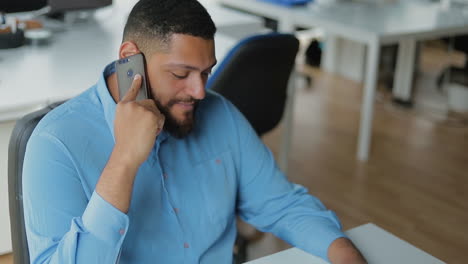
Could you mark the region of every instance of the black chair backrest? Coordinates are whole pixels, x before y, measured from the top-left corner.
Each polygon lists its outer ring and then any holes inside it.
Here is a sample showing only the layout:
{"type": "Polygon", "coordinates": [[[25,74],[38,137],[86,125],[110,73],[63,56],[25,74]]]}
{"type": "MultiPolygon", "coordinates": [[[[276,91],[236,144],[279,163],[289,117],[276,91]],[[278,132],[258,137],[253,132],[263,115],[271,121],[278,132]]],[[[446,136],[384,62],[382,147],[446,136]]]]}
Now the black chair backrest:
{"type": "Polygon", "coordinates": [[[12,244],[14,260],[14,264],[29,264],[30,262],[24,219],[22,187],[22,176],[23,162],[27,143],[34,129],[41,119],[50,111],[57,106],[61,104],[61,102],[52,104],[42,109],[24,116],[23,118],[17,121],[10,138],[8,154],[8,180],[9,206],[12,244]]]}
{"type": "Polygon", "coordinates": [[[259,136],[273,129],[281,120],[284,110],[287,94],[288,81],[295,63],[295,59],[299,46],[299,41],[292,34],[283,34],[271,33],[273,34],[256,35],[245,39],[235,46],[228,54],[219,67],[209,80],[207,85],[207,89],[211,89],[221,94],[232,102],[244,115],[256,131],[259,136]]]}

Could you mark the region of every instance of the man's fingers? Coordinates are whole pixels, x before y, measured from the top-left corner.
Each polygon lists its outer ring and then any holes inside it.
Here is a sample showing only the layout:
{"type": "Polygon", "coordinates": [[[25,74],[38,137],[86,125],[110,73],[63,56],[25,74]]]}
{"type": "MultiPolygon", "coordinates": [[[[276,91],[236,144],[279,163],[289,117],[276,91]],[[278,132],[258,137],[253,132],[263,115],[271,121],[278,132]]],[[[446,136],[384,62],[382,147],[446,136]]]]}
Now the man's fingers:
{"type": "Polygon", "coordinates": [[[165,117],[159,110],[154,100],[148,99],[147,100],[143,100],[136,102],[140,105],[144,107],[148,110],[154,113],[158,118],[158,127],[161,128],[163,127],[165,121],[165,117]]]}
{"type": "Polygon", "coordinates": [[[140,74],[136,74],[134,77],[134,79],[130,88],[124,96],[121,101],[124,102],[135,101],[136,99],[142,83],[142,78],[140,74]]]}
{"type": "Polygon", "coordinates": [[[160,114],[160,112],[155,103],[154,100],[148,99],[144,100],[143,100],[136,102],[140,105],[144,107],[149,110],[158,115],[160,114]]]}

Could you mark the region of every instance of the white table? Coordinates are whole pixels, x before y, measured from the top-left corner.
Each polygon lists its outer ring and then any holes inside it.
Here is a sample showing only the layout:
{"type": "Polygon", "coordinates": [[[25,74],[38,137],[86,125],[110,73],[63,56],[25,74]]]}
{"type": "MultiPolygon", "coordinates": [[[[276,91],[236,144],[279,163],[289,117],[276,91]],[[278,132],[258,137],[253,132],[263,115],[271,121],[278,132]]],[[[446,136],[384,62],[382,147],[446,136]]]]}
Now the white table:
{"type": "MultiPolygon", "coordinates": [[[[7,193],[7,149],[13,122],[5,122],[18,119],[23,115],[50,103],[70,98],[89,88],[96,83],[104,67],[113,60],[117,59],[125,19],[136,0],[115,0],[114,5],[98,11],[94,20],[84,24],[73,24],[64,32],[56,34],[50,45],[42,47],[24,46],[16,49],[0,50],[0,195],[0,254],[11,251],[10,232],[7,193]]],[[[229,50],[243,37],[263,29],[263,21],[258,17],[220,7],[209,0],[203,0],[202,2],[210,13],[220,33],[215,36],[217,60],[222,60],[229,50]],[[228,30],[226,34],[222,33],[225,26],[228,30]]]]}
{"type": "MultiPolygon", "coordinates": [[[[2,94],[0,98],[0,120],[16,119],[26,113],[30,112],[31,108],[72,97],[87,89],[97,81],[102,70],[106,64],[117,58],[119,45],[121,40],[125,19],[134,1],[123,1],[116,1],[115,6],[99,10],[96,15],[95,21],[85,24],[74,24],[66,31],[55,35],[50,45],[43,47],[24,46],[16,49],[0,50],[0,90],[2,94]]],[[[245,35],[263,29],[262,20],[258,17],[245,14],[217,6],[209,0],[205,0],[204,3],[221,33],[216,35],[216,49],[218,60],[222,60],[227,51],[239,40],[241,31],[235,36],[230,36],[222,33],[222,28],[226,27],[243,29],[245,35]]]]}
{"type": "MultiPolygon", "coordinates": [[[[444,262],[415,247],[407,242],[402,240],[381,228],[371,223],[351,229],[345,232],[347,235],[359,249],[369,263],[374,264],[443,264],[444,262]]],[[[327,264],[327,262],[318,257],[307,253],[297,248],[293,248],[252,261],[246,263],[251,264],[282,264],[286,263],[297,264],[327,264]]]]}
{"type": "MultiPolygon", "coordinates": [[[[293,32],[295,26],[316,27],[323,28],[327,33],[364,44],[367,48],[367,53],[365,73],[365,88],[363,97],[357,155],[358,159],[366,161],[369,156],[372,126],[374,100],[378,70],[379,49],[382,44],[398,43],[399,47],[394,85],[394,97],[406,101],[410,98],[411,93],[412,75],[414,67],[416,42],[421,40],[468,33],[468,10],[459,8],[443,9],[439,3],[425,0],[397,0],[391,3],[372,4],[353,1],[316,0],[315,2],[304,7],[289,8],[254,0],[217,0],[223,5],[279,20],[279,31],[293,32]]],[[[336,54],[335,47],[328,45],[326,54],[331,55],[336,54]]],[[[333,56],[324,56],[325,63],[333,63],[333,56]]]]}

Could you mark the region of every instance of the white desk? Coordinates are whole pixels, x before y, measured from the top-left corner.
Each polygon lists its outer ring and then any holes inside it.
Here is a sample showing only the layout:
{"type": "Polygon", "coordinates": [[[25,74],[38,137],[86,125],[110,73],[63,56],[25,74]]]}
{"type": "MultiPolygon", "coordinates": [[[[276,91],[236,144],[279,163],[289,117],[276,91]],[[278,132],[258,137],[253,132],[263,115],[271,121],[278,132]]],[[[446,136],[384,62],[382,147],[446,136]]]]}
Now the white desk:
{"type": "MultiPolygon", "coordinates": [[[[67,99],[76,95],[87,89],[96,83],[105,65],[117,58],[125,20],[136,0],[114,0],[114,6],[97,11],[95,20],[85,24],[74,24],[64,32],[56,34],[50,45],[42,47],[24,46],[16,49],[0,50],[0,188],[0,253],[11,252],[10,231],[7,192],[7,164],[6,160],[9,137],[14,123],[5,121],[17,119],[26,114],[51,102],[67,99]]],[[[260,18],[217,6],[213,1],[203,0],[204,4],[218,28],[219,33],[215,37],[217,59],[222,60],[229,50],[244,36],[263,30],[263,22],[260,18]],[[223,33],[224,27],[228,29],[226,34],[223,33]]]]}
{"type": "MultiPolygon", "coordinates": [[[[399,43],[399,48],[394,85],[394,94],[397,99],[408,100],[411,94],[412,75],[415,57],[416,41],[433,38],[468,33],[468,11],[460,8],[443,9],[438,2],[434,2],[423,0],[397,0],[391,3],[370,4],[350,1],[318,0],[304,7],[289,8],[254,0],[217,0],[222,4],[259,15],[278,19],[280,31],[294,31],[294,26],[321,27],[327,33],[364,44],[367,48],[367,53],[365,73],[365,88],[363,97],[357,155],[358,159],[364,161],[368,159],[371,139],[374,100],[378,68],[379,50],[381,44],[399,43]]],[[[335,47],[327,47],[326,55],[335,55],[335,47]]],[[[324,61],[332,64],[335,59],[331,56],[325,56],[324,61]]]]}
{"type": "MultiPolygon", "coordinates": [[[[102,70],[106,64],[117,58],[119,45],[121,40],[125,19],[132,6],[132,1],[125,1],[116,1],[116,6],[102,9],[97,12],[95,20],[85,24],[76,24],[66,31],[55,35],[50,45],[43,47],[36,47],[24,46],[16,49],[0,50],[0,90],[2,94],[0,98],[0,121],[15,119],[31,111],[32,108],[74,96],[88,88],[97,81],[102,70]]],[[[216,35],[216,49],[218,60],[222,60],[227,51],[240,39],[239,31],[235,37],[222,34],[222,28],[228,26],[232,29],[237,26],[244,30],[244,34],[247,35],[264,28],[260,18],[223,8],[216,5],[209,0],[205,0],[204,3],[221,33],[216,35]]]]}
{"type": "MultiPolygon", "coordinates": [[[[415,247],[373,224],[369,223],[352,229],[345,232],[362,253],[370,264],[443,264],[444,262],[415,247]]],[[[313,255],[307,253],[297,248],[292,248],[287,250],[249,262],[247,264],[282,264],[286,263],[297,264],[326,264],[327,262],[313,255]]]]}

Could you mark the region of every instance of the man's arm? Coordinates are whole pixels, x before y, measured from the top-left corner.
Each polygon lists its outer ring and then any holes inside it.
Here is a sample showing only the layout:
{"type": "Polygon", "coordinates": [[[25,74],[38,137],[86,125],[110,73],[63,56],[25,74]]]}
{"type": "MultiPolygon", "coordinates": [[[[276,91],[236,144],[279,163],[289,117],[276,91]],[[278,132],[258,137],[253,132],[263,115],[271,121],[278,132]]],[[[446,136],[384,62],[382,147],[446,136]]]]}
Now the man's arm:
{"type": "MultiPolygon", "coordinates": [[[[135,90],[131,90],[128,100],[118,104],[115,122],[115,131],[116,144],[96,186],[97,190],[90,196],[85,191],[75,164],[80,162],[60,139],[46,131],[33,134],[28,144],[23,171],[23,185],[25,220],[31,263],[47,263],[51,264],[66,263],[115,263],[128,230],[129,220],[126,214],[130,203],[133,184],[138,168],[147,157],[154,143],[159,128],[162,124],[151,102],[136,102],[132,100],[135,90]]],[[[137,80],[133,87],[140,87],[137,80]]]]}
{"type": "Polygon", "coordinates": [[[355,246],[349,239],[345,238],[338,238],[331,244],[328,250],[328,258],[332,264],[367,264],[366,260],[355,246]]]}
{"type": "MultiPolygon", "coordinates": [[[[327,251],[334,241],[338,241],[347,236],[342,232],[340,223],[335,214],[324,206],[316,197],[309,195],[307,190],[302,186],[289,182],[279,169],[271,152],[267,149],[246,120],[230,103],[226,103],[232,114],[233,123],[238,135],[238,140],[236,144],[239,169],[239,189],[238,208],[241,218],[254,226],[261,231],[274,233],[278,237],[299,248],[327,260],[329,255],[327,251]]],[[[335,245],[330,254],[336,261],[340,255],[335,252],[335,245]]],[[[338,247],[337,252],[344,252],[342,247],[338,247]]]]}
{"type": "Polygon", "coordinates": [[[137,75],[131,87],[127,93],[117,105],[116,116],[114,123],[115,146],[108,162],[96,186],[96,192],[105,200],[124,213],[127,213],[129,209],[134,180],[137,172],[142,163],[146,160],[152,149],[155,143],[156,137],[162,129],[164,122],[164,117],[157,108],[154,100],[144,100],[137,102],[135,100],[138,94],[139,87],[141,86],[141,76],[137,75]]]}

